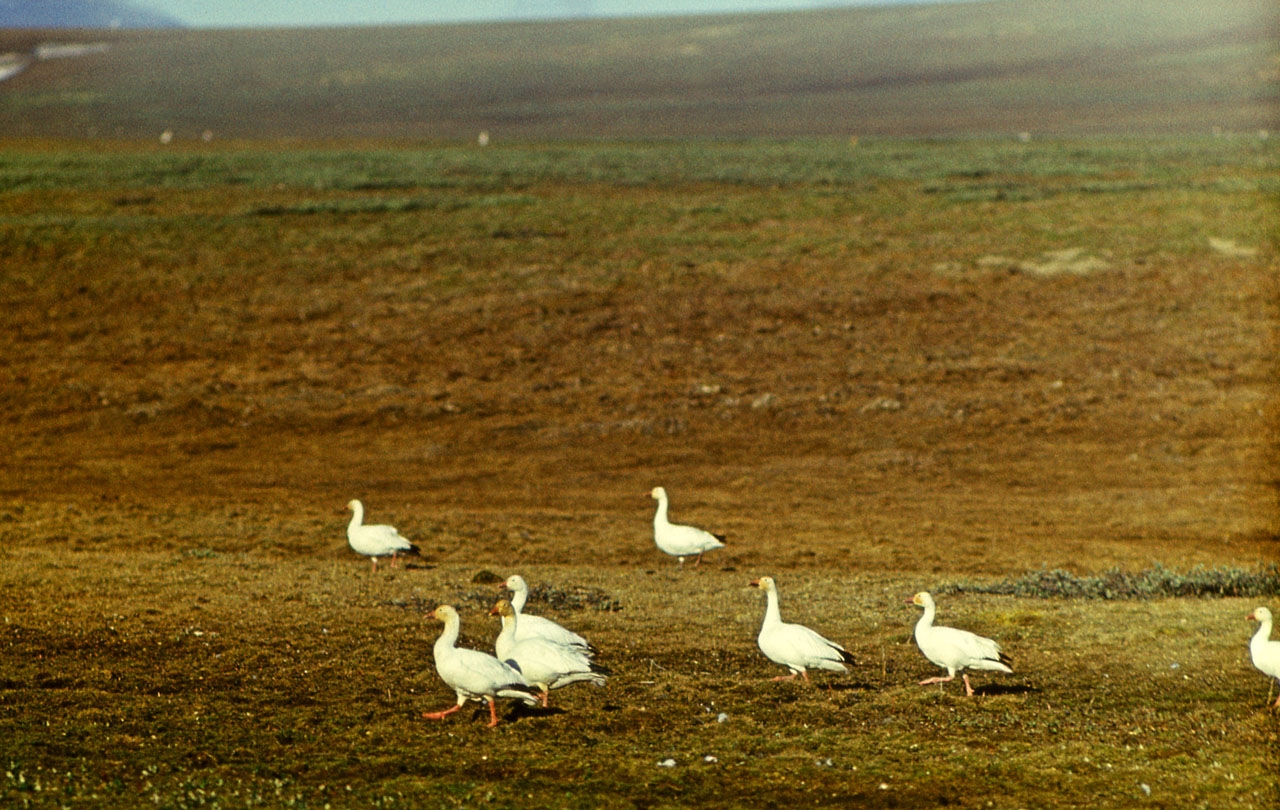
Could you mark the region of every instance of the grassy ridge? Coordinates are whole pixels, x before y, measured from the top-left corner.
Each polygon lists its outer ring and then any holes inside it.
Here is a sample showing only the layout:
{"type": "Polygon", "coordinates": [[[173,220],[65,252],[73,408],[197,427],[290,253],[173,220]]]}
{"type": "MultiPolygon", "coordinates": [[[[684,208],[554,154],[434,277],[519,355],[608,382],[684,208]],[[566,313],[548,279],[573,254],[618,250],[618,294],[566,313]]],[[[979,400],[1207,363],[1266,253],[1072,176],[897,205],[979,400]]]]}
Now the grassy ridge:
{"type": "MultiPolygon", "coordinates": [[[[15,136],[155,138],[163,129],[191,139],[208,130],[221,137],[400,137],[472,140],[481,129],[505,139],[725,136],[891,135],[1038,132],[1078,134],[1250,130],[1276,125],[1275,8],[1264,0],[1215,3],[1124,0],[1108,4],[1007,1],[744,16],[336,30],[122,33],[103,34],[115,47],[91,58],[38,63],[6,84],[0,99],[0,133],[15,136]]],[[[30,47],[30,33],[8,33],[14,50],[30,47]]]]}

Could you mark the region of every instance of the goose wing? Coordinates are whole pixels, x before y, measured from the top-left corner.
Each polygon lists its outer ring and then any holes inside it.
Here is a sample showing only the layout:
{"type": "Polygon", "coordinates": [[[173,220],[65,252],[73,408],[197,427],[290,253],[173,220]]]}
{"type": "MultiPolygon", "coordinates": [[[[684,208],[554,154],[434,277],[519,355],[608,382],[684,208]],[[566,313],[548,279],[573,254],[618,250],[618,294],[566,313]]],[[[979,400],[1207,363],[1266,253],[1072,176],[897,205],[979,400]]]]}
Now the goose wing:
{"type": "Polygon", "coordinates": [[[930,661],[953,672],[968,669],[994,670],[1012,673],[1010,662],[998,643],[991,639],[979,636],[971,632],[954,628],[934,626],[924,631],[917,631],[917,642],[921,650],[930,661]]]}
{"type": "Polygon", "coordinates": [[[1251,658],[1254,665],[1258,670],[1272,677],[1280,679],[1280,641],[1263,640],[1259,643],[1251,644],[1251,658]]]}
{"type": "Polygon", "coordinates": [[[845,672],[845,664],[854,664],[853,656],[840,645],[827,639],[806,626],[790,623],[782,623],[762,629],[758,641],[760,648],[770,660],[797,670],[808,669],[820,669],[845,672]]]}
{"type": "Polygon", "coordinates": [[[680,524],[667,524],[655,533],[655,541],[661,550],[672,556],[691,556],[707,551],[724,547],[723,537],[692,526],[680,524]]]}
{"type": "Polygon", "coordinates": [[[531,705],[537,704],[537,692],[522,674],[507,664],[488,654],[474,650],[454,648],[452,654],[437,658],[436,665],[441,678],[461,695],[475,699],[491,696],[519,699],[531,705]]]}
{"type": "Polygon", "coordinates": [[[521,612],[516,630],[516,640],[541,639],[566,646],[579,648],[587,654],[593,654],[594,650],[588,641],[582,636],[564,627],[553,620],[544,617],[521,612]]]}
{"type": "Polygon", "coordinates": [[[394,553],[415,550],[415,546],[397,532],[393,526],[375,524],[355,527],[349,530],[348,537],[352,549],[365,556],[384,556],[394,553]]]}
{"type": "Polygon", "coordinates": [[[593,663],[588,655],[575,648],[535,638],[516,643],[508,652],[508,659],[529,683],[545,685],[548,689],[583,681],[589,681],[601,686],[609,673],[607,669],[593,663]]]}

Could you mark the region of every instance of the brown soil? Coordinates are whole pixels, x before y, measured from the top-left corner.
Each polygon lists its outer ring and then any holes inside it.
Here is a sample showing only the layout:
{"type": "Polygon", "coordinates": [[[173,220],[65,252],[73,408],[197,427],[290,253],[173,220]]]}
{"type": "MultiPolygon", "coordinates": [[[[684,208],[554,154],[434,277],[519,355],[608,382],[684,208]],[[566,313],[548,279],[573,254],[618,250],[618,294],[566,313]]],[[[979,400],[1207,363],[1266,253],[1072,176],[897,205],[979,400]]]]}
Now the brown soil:
{"type": "MultiPolygon", "coordinates": [[[[284,247],[258,278],[214,277],[203,262],[237,262],[236,247],[204,246],[214,257],[152,270],[113,266],[88,277],[65,257],[10,276],[6,361],[2,530],[7,545],[52,544],[72,549],[216,549],[346,558],[346,501],[362,497],[371,522],[393,522],[435,562],[665,566],[650,542],[651,487],[661,484],[672,494],[672,518],[730,535],[728,548],[707,559],[715,566],[1005,574],[1046,566],[1076,569],[1243,564],[1275,559],[1277,525],[1274,441],[1276,275],[1270,257],[1181,256],[1111,260],[1073,272],[1040,272],[1056,259],[1048,254],[942,263],[937,244],[902,253],[682,265],[659,262],[605,283],[591,273],[537,263],[576,237],[494,231],[476,239],[529,251],[529,264],[476,270],[478,284],[453,290],[443,271],[398,268],[385,246],[372,272],[353,266],[296,284],[289,241],[327,226],[318,217],[275,224],[284,247]]],[[[765,222],[755,232],[785,242],[792,224],[765,222]]]]}

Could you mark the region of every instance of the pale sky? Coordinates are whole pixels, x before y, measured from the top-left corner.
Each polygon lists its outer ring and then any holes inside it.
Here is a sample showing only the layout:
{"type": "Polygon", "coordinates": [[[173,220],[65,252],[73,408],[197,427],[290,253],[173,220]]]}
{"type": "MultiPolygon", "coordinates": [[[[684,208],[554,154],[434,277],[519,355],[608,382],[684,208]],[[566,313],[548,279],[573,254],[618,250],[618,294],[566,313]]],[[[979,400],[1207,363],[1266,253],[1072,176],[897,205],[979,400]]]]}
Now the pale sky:
{"type": "Polygon", "coordinates": [[[222,28],[439,23],[587,16],[647,16],[673,14],[727,13],[810,9],[837,6],[870,5],[909,2],[926,2],[930,0],[132,0],[133,5],[165,13],[190,26],[222,28]]]}

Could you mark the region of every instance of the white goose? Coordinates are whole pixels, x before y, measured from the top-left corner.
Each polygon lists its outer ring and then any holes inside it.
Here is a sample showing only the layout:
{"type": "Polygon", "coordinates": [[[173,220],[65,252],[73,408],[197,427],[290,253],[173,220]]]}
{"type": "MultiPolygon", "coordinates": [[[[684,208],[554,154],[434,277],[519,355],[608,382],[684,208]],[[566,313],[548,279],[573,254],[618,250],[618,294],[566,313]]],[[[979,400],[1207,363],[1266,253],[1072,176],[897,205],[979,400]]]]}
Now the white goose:
{"type": "Polygon", "coordinates": [[[920,685],[951,682],[957,672],[961,672],[967,696],[972,696],[974,691],[964,670],[984,670],[999,671],[1012,674],[1011,663],[997,642],[964,630],[933,626],[936,610],[935,601],[928,592],[919,592],[906,602],[924,608],[923,616],[917,622],[914,633],[917,645],[926,658],[936,665],[949,671],[947,677],[935,677],[920,681],[920,685]]]}
{"type": "Polygon", "coordinates": [[[539,692],[520,672],[487,653],[455,647],[460,629],[460,619],[453,606],[443,605],[436,608],[432,615],[444,623],[444,629],[434,646],[435,667],[442,680],[456,691],[457,704],[439,712],[424,713],[422,717],[428,719],[441,719],[459,710],[467,700],[485,701],[488,705],[491,717],[488,727],[492,728],[498,724],[495,701],[498,697],[519,700],[531,706],[537,706],[539,692]]]}
{"type": "Polygon", "coordinates": [[[534,638],[541,638],[567,646],[579,648],[589,656],[594,654],[594,649],[584,637],[545,617],[524,613],[523,609],[528,599],[529,587],[521,575],[511,575],[505,582],[504,587],[512,592],[510,604],[519,618],[516,631],[516,641],[534,638]]]}
{"type": "Polygon", "coordinates": [[[703,552],[723,548],[725,539],[724,535],[717,535],[692,526],[670,523],[668,519],[669,502],[667,493],[663,487],[659,486],[652,489],[650,494],[658,503],[654,518],[654,540],[659,549],[669,555],[677,557],[679,563],[683,564],[685,557],[697,555],[696,564],[700,563],[703,552]]]}
{"type": "Polygon", "coordinates": [[[357,553],[372,558],[372,570],[376,572],[379,557],[391,556],[390,566],[394,568],[397,555],[401,553],[412,555],[419,555],[419,548],[400,535],[394,527],[387,525],[362,525],[364,509],[361,500],[353,499],[346,506],[354,513],[347,529],[347,535],[350,547],[357,553]]]}
{"type": "Polygon", "coordinates": [[[581,682],[589,682],[597,686],[604,686],[610,671],[592,662],[589,656],[579,649],[539,638],[518,639],[518,624],[522,620],[508,600],[502,599],[495,604],[489,614],[501,616],[502,629],[495,643],[495,651],[499,659],[518,670],[530,684],[540,688],[542,705],[547,706],[549,690],[581,682]]]}
{"type": "MultiPolygon", "coordinates": [[[[1258,621],[1260,625],[1250,642],[1251,660],[1255,667],[1272,679],[1280,681],[1280,641],[1270,640],[1273,620],[1270,610],[1265,607],[1257,607],[1247,618],[1258,621]]],[[[1280,708],[1280,696],[1278,696],[1273,708],[1280,708]]],[[[1270,706],[1270,681],[1267,702],[1270,706]]]]}
{"type": "Polygon", "coordinates": [[[776,676],[773,681],[792,680],[799,674],[808,682],[807,668],[841,672],[847,671],[846,664],[852,665],[856,663],[852,655],[840,645],[827,639],[809,628],[800,624],[786,623],[781,620],[776,584],[772,577],[764,576],[748,584],[764,591],[767,598],[766,612],[758,638],[758,646],[767,658],[790,669],[790,675],[776,676]]]}

